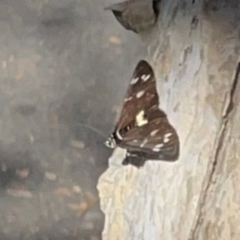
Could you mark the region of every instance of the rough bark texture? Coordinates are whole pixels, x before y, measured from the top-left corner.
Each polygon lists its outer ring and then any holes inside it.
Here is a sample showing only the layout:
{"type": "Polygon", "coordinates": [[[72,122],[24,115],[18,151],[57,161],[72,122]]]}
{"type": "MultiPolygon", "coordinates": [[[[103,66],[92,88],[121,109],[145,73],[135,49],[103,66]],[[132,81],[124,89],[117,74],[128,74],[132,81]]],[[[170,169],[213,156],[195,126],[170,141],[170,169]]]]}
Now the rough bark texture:
{"type": "Polygon", "coordinates": [[[160,162],[149,162],[139,171],[132,166],[124,167],[120,165],[125,151],[116,148],[111,158],[108,170],[101,176],[98,186],[100,194],[102,209],[106,216],[103,236],[104,240],[194,240],[238,240],[240,235],[240,164],[240,121],[240,110],[239,61],[240,45],[239,32],[240,14],[238,1],[179,1],[171,0],[163,2],[161,16],[159,20],[157,50],[154,51],[154,57],[149,57],[157,75],[159,93],[161,102],[160,107],[165,110],[169,117],[170,121],[176,128],[180,136],[181,144],[181,156],[178,162],[174,163],[160,162]]]}

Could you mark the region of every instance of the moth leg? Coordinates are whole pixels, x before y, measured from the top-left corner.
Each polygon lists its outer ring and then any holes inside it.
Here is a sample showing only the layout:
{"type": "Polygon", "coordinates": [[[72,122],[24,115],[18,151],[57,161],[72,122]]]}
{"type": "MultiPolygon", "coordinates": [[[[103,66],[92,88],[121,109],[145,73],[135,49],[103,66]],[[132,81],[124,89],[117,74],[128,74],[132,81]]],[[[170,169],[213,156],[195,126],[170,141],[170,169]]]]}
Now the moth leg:
{"type": "Polygon", "coordinates": [[[122,163],[122,165],[126,165],[130,164],[138,168],[143,167],[146,161],[146,158],[145,158],[138,153],[140,152],[127,152],[127,154],[125,158],[122,163]]]}

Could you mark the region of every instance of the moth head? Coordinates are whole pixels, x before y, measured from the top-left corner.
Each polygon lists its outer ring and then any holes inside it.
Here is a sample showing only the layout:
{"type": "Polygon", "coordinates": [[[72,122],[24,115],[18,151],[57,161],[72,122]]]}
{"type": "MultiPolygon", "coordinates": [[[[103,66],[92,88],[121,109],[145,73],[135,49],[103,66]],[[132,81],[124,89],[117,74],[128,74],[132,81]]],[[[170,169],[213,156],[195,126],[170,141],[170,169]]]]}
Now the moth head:
{"type": "Polygon", "coordinates": [[[105,145],[109,148],[115,148],[116,146],[116,142],[112,134],[105,142],[105,145]]]}

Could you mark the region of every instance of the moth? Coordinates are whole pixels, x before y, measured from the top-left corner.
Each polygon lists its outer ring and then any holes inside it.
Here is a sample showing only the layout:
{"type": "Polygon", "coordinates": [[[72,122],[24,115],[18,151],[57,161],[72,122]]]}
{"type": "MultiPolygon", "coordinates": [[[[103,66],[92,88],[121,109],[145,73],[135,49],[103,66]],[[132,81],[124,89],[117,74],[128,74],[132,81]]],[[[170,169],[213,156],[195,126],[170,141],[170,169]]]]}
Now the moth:
{"type": "Polygon", "coordinates": [[[174,128],[169,122],[167,116],[159,107],[159,98],[156,87],[156,80],[154,72],[152,68],[148,62],[144,60],[140,60],[137,65],[130,81],[119,118],[111,135],[105,142],[106,146],[110,148],[114,148],[118,146],[127,150],[126,156],[122,163],[124,165],[130,164],[139,168],[143,166],[147,160],[151,159],[152,160],[175,161],[178,159],[180,146],[178,134],[174,128]]]}

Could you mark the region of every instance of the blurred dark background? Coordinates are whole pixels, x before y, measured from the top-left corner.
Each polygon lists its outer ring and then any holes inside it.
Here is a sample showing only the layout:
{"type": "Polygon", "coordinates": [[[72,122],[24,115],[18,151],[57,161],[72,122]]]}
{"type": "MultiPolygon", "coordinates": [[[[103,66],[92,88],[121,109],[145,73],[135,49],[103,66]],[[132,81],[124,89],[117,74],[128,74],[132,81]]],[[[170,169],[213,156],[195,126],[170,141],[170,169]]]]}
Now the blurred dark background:
{"type": "Polygon", "coordinates": [[[99,208],[98,194],[96,186],[99,177],[107,167],[107,160],[112,152],[103,145],[105,137],[90,129],[92,126],[107,136],[112,131],[117,109],[119,108],[130,77],[138,60],[144,56],[146,50],[141,41],[136,35],[123,29],[117,22],[111,12],[104,11],[103,8],[114,1],[71,0],[0,0],[0,112],[0,240],[60,240],[64,239],[75,240],[100,240],[104,222],[104,217],[99,208]]]}

